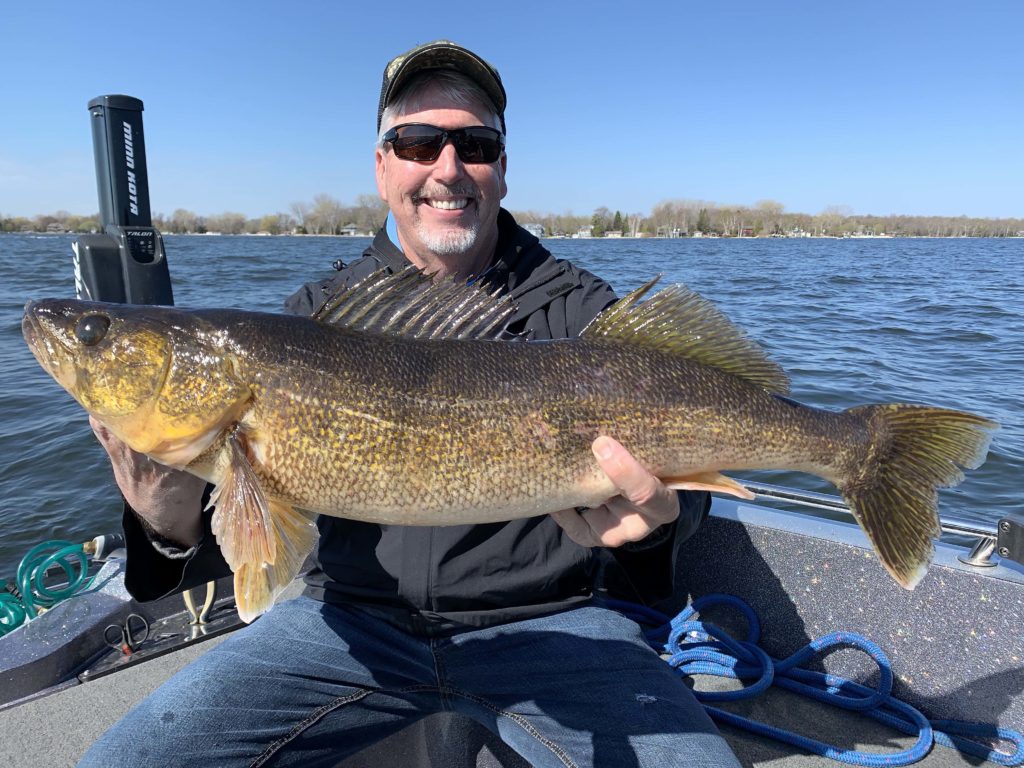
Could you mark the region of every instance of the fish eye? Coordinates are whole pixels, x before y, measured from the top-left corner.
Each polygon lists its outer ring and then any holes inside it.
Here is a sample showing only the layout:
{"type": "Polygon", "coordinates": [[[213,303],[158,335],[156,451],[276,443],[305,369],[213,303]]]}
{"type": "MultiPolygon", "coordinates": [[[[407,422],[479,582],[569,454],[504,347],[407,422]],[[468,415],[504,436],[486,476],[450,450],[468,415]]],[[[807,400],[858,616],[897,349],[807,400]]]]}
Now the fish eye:
{"type": "Polygon", "coordinates": [[[83,344],[87,346],[92,346],[98,344],[105,336],[110,324],[109,318],[103,315],[86,315],[79,320],[75,327],[75,334],[78,340],[83,344]]]}

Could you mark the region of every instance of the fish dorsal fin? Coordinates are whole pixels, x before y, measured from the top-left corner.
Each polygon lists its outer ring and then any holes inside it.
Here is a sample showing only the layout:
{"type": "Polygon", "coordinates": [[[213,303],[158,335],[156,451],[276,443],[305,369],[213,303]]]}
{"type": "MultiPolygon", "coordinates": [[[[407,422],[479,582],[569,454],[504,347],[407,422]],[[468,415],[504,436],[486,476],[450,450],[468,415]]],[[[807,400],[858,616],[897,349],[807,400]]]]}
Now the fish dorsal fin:
{"type": "Polygon", "coordinates": [[[361,331],[420,339],[505,339],[513,337],[504,331],[504,326],[517,307],[508,296],[501,297],[475,284],[468,285],[448,277],[437,281],[413,265],[393,274],[381,269],[329,298],[312,317],[319,322],[361,331]]]}
{"type": "Polygon", "coordinates": [[[639,301],[656,284],[657,277],[633,291],[595,318],[582,332],[582,338],[598,338],[640,345],[683,357],[721,370],[780,394],[789,392],[789,381],[781,367],[769,358],[764,350],[728,319],[708,300],[681,284],[673,285],[661,290],[644,302],[639,301]]]}

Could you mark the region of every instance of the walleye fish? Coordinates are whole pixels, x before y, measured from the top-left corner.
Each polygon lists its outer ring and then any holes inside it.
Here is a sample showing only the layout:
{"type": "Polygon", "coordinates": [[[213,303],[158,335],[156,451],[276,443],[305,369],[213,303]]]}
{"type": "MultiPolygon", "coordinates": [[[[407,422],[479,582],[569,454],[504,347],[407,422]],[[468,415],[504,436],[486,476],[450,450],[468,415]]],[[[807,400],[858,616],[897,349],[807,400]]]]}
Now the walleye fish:
{"type": "Polygon", "coordinates": [[[42,366],[90,413],[133,449],[214,483],[212,529],[233,573],[239,614],[248,622],[271,606],[275,595],[293,579],[316,540],[315,516],[324,514],[384,524],[445,525],[501,521],[601,503],[617,492],[592,455],[591,443],[599,434],[615,437],[670,488],[703,488],[751,499],[748,490],[719,472],[742,469],[785,469],[812,473],[838,486],[890,575],[912,589],[925,574],[939,530],[936,487],[955,485],[985,458],[995,423],[977,415],[934,407],[904,404],[867,405],[836,412],[804,406],[786,397],[788,382],[783,370],[709,302],[683,286],[668,287],[641,302],[655,280],[633,292],[596,318],[577,339],[552,341],[500,340],[514,306],[477,288],[429,279],[412,268],[389,277],[380,272],[334,298],[312,318],[222,309],[196,310],[50,299],[27,303],[22,325],[25,339],[42,366]]]}

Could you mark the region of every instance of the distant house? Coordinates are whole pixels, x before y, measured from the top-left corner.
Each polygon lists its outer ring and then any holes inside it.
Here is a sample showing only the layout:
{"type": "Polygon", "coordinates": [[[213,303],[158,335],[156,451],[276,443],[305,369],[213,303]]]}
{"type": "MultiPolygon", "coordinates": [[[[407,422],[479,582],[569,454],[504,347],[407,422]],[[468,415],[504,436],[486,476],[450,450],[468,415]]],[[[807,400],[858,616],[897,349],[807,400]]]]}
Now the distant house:
{"type": "Polygon", "coordinates": [[[678,227],[671,227],[666,225],[662,225],[657,228],[656,237],[678,238],[687,236],[687,231],[678,227]]]}
{"type": "Polygon", "coordinates": [[[349,224],[338,229],[338,234],[342,236],[357,236],[361,234],[358,228],[353,224],[349,224]]]}
{"type": "Polygon", "coordinates": [[[545,236],[545,228],[542,224],[536,223],[528,223],[523,225],[524,230],[525,229],[536,237],[541,238],[545,236]]]}
{"type": "Polygon", "coordinates": [[[48,224],[46,228],[46,232],[51,233],[65,233],[66,231],[64,226],[58,222],[53,222],[48,224]]]}
{"type": "Polygon", "coordinates": [[[620,230],[610,230],[605,232],[604,237],[609,238],[622,238],[624,233],[620,230]]]}
{"type": "Polygon", "coordinates": [[[575,238],[588,238],[592,237],[593,226],[591,225],[580,226],[577,232],[572,236],[575,238]]]}

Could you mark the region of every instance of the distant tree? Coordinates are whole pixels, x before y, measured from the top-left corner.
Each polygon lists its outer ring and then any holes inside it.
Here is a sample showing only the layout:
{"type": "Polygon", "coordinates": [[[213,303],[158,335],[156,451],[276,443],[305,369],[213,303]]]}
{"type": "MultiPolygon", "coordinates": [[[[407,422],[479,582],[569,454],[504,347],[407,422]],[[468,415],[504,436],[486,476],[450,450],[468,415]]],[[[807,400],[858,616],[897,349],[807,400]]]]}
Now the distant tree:
{"type": "Polygon", "coordinates": [[[710,217],[709,217],[707,208],[701,208],[697,219],[696,230],[703,233],[707,233],[711,231],[710,217]]]}
{"type": "Polygon", "coordinates": [[[344,209],[340,202],[328,194],[322,193],[314,197],[312,209],[306,218],[306,229],[314,234],[336,234],[346,218],[344,209]]]}
{"type": "Polygon", "coordinates": [[[838,206],[834,205],[826,207],[817,217],[818,231],[819,234],[837,236],[842,234],[844,230],[843,224],[846,218],[852,213],[848,206],[838,206]]]}
{"type": "Polygon", "coordinates": [[[602,237],[607,230],[611,228],[612,216],[608,208],[601,206],[595,210],[592,215],[590,223],[592,227],[592,235],[595,237],[602,237]]]}
{"type": "Polygon", "coordinates": [[[224,213],[206,218],[205,224],[206,231],[211,232],[219,232],[223,234],[241,234],[245,229],[247,219],[244,214],[233,212],[224,212],[224,213]]]}
{"type": "Polygon", "coordinates": [[[781,221],[785,208],[783,204],[772,200],[760,200],[755,205],[755,211],[758,218],[759,231],[769,234],[782,234],[782,229],[781,221]]]}
{"type": "Polygon", "coordinates": [[[637,237],[644,222],[644,216],[640,213],[634,213],[628,215],[628,233],[630,237],[637,237]]]}
{"type": "Polygon", "coordinates": [[[295,202],[291,204],[289,209],[295,217],[297,228],[303,233],[308,233],[307,221],[311,208],[310,204],[303,202],[295,202]]]}
{"type": "Polygon", "coordinates": [[[269,214],[263,216],[259,221],[259,226],[258,231],[265,231],[274,235],[281,234],[282,230],[281,227],[280,214],[269,214]]]}
{"type": "Polygon", "coordinates": [[[198,216],[194,212],[184,209],[179,208],[172,213],[169,222],[169,231],[176,233],[194,233],[198,231],[198,216]]]}
{"type": "Polygon", "coordinates": [[[297,223],[293,217],[290,214],[281,212],[281,213],[276,214],[278,221],[278,227],[281,233],[292,233],[297,227],[297,223]]]}
{"type": "Polygon", "coordinates": [[[377,195],[364,194],[357,196],[356,205],[353,211],[352,220],[360,231],[374,232],[383,226],[388,210],[387,204],[377,195]]]}
{"type": "Polygon", "coordinates": [[[45,232],[51,224],[58,224],[60,223],[56,217],[52,215],[37,215],[32,221],[32,227],[34,231],[45,232]]]}

